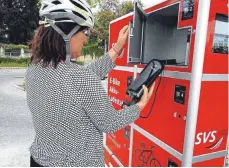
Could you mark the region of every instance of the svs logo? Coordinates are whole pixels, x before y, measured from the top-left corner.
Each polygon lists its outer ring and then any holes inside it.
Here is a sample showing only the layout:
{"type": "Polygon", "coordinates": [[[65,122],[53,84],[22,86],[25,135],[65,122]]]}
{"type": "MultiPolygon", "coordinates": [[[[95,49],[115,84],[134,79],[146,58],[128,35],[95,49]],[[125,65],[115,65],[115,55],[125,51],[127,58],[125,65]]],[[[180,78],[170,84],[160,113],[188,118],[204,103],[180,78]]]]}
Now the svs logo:
{"type": "Polygon", "coordinates": [[[207,144],[211,143],[211,145],[210,146],[206,146],[206,148],[213,150],[217,149],[218,148],[219,148],[223,141],[223,137],[221,137],[218,141],[216,138],[217,131],[211,131],[207,132],[201,132],[197,134],[196,139],[195,145],[199,145],[203,143],[203,144],[207,144]]]}

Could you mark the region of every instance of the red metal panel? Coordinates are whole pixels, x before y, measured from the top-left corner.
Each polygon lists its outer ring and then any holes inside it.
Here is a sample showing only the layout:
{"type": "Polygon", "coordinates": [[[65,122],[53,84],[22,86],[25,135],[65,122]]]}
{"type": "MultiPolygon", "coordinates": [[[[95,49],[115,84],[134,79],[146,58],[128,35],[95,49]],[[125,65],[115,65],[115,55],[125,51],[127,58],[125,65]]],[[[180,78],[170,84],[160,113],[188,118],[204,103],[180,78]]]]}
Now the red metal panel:
{"type": "Polygon", "coordinates": [[[196,143],[194,151],[194,156],[199,155],[216,152],[219,151],[226,150],[227,139],[228,135],[228,82],[203,82],[201,91],[199,109],[196,136],[196,143]]]}
{"type": "Polygon", "coordinates": [[[178,2],[181,0],[168,0],[164,2],[154,6],[145,10],[146,13],[149,13],[156,10],[167,6],[178,2]]]}
{"type": "MultiPolygon", "coordinates": [[[[126,25],[129,25],[129,23],[132,19],[133,21],[133,16],[130,16],[128,17],[110,24],[110,37],[109,46],[110,50],[112,48],[112,44],[117,42],[119,33],[122,28],[126,25]]],[[[115,65],[122,66],[127,66],[127,62],[128,48],[128,42],[124,47],[124,54],[122,58],[118,58],[115,63],[117,64],[115,65]]]]}
{"type": "Polygon", "coordinates": [[[179,166],[181,166],[181,162],[176,158],[172,156],[167,152],[155,144],[138,132],[136,131],[134,131],[134,140],[132,158],[132,167],[168,167],[169,161],[169,160],[175,163],[179,166]]]}
{"type": "MultiPolygon", "coordinates": [[[[183,152],[183,143],[184,139],[186,119],[185,121],[184,118],[187,114],[187,109],[189,93],[189,81],[180,80],[168,78],[163,78],[156,97],[156,102],[153,108],[152,113],[148,119],[137,119],[136,124],[142,128],[170,146],[181,153],[183,152]],[[174,102],[175,86],[176,85],[186,86],[185,105],[179,104],[174,102]],[[173,116],[177,113],[176,117],[173,116]]],[[[151,107],[154,96],[153,96],[146,107],[140,114],[144,116],[148,114],[151,107]]],[[[155,84],[158,85],[159,82],[159,78],[155,84]]]]}
{"type": "Polygon", "coordinates": [[[112,157],[106,150],[104,150],[105,160],[105,164],[109,167],[119,167],[119,165],[117,163],[112,157]]]}
{"type": "MultiPolygon", "coordinates": [[[[106,137],[106,141],[107,145],[109,148],[125,167],[128,167],[129,161],[129,139],[126,139],[125,136],[125,130],[123,129],[120,130],[112,134],[107,134],[106,137]]],[[[130,130],[130,127],[127,128],[130,130]]]]}
{"type": "MultiPolygon", "coordinates": [[[[127,78],[128,76],[133,77],[133,73],[115,70],[114,70],[109,74],[108,81],[108,94],[111,100],[113,100],[113,105],[117,111],[121,109],[120,102],[122,106],[122,102],[126,100],[130,100],[128,96],[126,95],[127,83],[127,78]]],[[[113,134],[107,134],[106,139],[106,141],[107,145],[110,149],[118,158],[124,166],[128,166],[129,162],[129,145],[130,141],[129,139],[125,137],[125,129],[121,129],[113,134]]],[[[130,128],[128,125],[127,129],[130,130],[130,128]]]]}
{"type": "MultiPolygon", "coordinates": [[[[185,126],[186,121],[183,119],[186,117],[188,101],[189,91],[189,81],[173,79],[171,78],[167,78],[163,77],[161,81],[159,89],[156,98],[156,102],[152,110],[152,114],[146,119],[137,119],[136,124],[153,135],[155,136],[181,153],[182,153],[183,149],[183,145],[185,126]],[[186,86],[185,105],[179,104],[174,102],[175,86],[176,85],[186,86]],[[174,117],[174,115],[176,112],[178,116],[174,117]]],[[[116,90],[120,93],[117,96],[109,91],[108,95],[112,98],[113,97],[122,101],[124,100],[128,100],[128,96],[126,95],[127,81],[127,76],[132,76],[134,73],[114,70],[110,74],[108,80],[117,79],[120,83],[122,87],[115,86],[116,90]]],[[[146,116],[150,111],[154,97],[153,95],[148,104],[145,108],[141,113],[142,116],[146,116]]],[[[124,130],[117,133],[124,138],[124,130]]],[[[114,107],[118,110],[122,108],[114,103],[114,107]]],[[[109,88],[114,86],[109,81],[109,88]]],[[[156,87],[158,85],[160,80],[158,79],[156,83],[156,87]]]]}
{"type": "Polygon", "coordinates": [[[108,95],[112,101],[114,106],[116,110],[120,110],[122,107],[120,105],[123,101],[127,100],[131,100],[130,99],[126,94],[127,86],[127,77],[129,76],[133,78],[133,72],[128,72],[116,70],[112,70],[109,74],[108,79],[108,95]],[[118,103],[117,101],[118,99],[118,103]]]}
{"type": "Polygon", "coordinates": [[[211,3],[210,13],[207,38],[207,43],[205,57],[204,69],[204,73],[217,74],[228,74],[228,55],[226,54],[221,54],[213,53],[212,50],[214,35],[215,30],[216,14],[223,14],[228,16],[228,10],[227,3],[228,5],[228,0],[212,0],[211,3]]]}
{"type": "Polygon", "coordinates": [[[198,12],[197,8],[198,9],[199,0],[195,0],[194,9],[194,14],[192,19],[182,20],[182,11],[184,0],[180,0],[181,3],[180,8],[179,19],[178,26],[179,28],[186,27],[192,25],[195,30],[196,28],[196,24],[198,12]]]}

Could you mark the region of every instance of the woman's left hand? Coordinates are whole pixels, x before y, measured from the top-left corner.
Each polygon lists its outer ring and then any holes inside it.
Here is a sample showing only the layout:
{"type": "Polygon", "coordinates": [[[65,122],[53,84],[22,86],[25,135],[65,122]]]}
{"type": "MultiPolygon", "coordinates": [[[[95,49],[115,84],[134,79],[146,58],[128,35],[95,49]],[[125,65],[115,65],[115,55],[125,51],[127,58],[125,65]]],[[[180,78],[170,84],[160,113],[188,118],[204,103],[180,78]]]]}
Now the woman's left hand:
{"type": "Polygon", "coordinates": [[[116,48],[120,50],[121,51],[126,43],[128,38],[129,32],[129,26],[128,25],[124,27],[120,30],[118,40],[116,44],[116,48]]]}

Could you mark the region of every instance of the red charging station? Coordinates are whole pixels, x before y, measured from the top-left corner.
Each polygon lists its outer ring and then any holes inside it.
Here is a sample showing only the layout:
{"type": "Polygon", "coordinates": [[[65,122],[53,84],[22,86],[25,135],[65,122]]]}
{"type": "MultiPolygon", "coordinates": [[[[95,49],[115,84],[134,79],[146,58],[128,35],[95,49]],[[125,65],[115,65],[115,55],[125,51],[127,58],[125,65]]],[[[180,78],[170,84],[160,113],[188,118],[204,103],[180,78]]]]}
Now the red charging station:
{"type": "Polygon", "coordinates": [[[123,102],[130,99],[126,94],[127,88],[130,84],[140,73],[150,60],[155,59],[165,60],[168,59],[175,59],[177,64],[166,66],[162,74],[156,81],[156,88],[152,97],[146,108],[141,112],[141,116],[147,116],[144,118],[139,118],[136,122],[125,128],[112,134],[106,134],[105,157],[106,166],[156,167],[201,166],[224,166],[228,139],[228,39],[229,35],[228,30],[228,0],[176,0],[158,1],[154,0],[152,7],[143,10],[136,2],[134,12],[117,19],[110,23],[110,32],[109,47],[111,48],[117,40],[119,32],[125,25],[130,25],[130,30],[129,41],[124,50],[124,54],[116,61],[116,68],[109,74],[108,81],[108,94],[116,111],[122,108],[123,102]]]}

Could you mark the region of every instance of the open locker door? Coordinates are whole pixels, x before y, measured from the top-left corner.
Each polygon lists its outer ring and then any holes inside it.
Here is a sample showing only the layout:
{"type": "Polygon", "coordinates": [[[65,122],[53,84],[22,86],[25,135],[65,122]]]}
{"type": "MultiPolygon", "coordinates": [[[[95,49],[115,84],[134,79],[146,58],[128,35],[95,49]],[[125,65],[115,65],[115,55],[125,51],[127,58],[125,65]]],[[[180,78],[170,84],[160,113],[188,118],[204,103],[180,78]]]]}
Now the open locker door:
{"type": "Polygon", "coordinates": [[[139,63],[141,62],[143,45],[143,35],[145,26],[145,22],[147,17],[139,3],[135,3],[134,8],[134,17],[133,22],[130,23],[130,29],[129,46],[129,54],[128,63],[139,63]]]}

